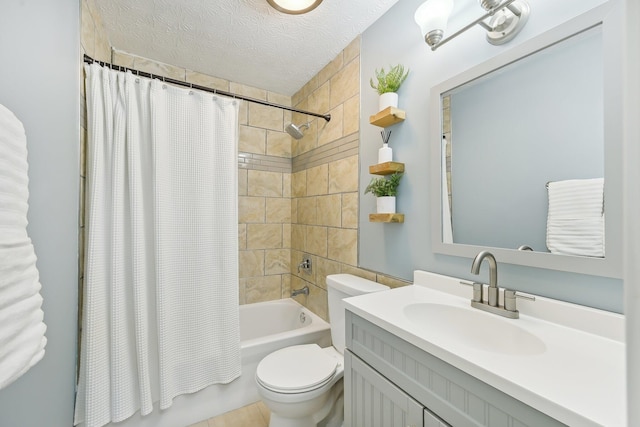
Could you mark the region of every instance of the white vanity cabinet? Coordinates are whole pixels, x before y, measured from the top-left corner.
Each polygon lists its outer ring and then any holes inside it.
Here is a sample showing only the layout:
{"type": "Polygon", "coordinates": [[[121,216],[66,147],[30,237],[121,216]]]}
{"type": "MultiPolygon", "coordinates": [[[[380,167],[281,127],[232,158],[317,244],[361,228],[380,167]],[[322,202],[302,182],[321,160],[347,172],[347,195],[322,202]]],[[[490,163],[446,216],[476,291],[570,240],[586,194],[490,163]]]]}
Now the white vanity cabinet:
{"type": "Polygon", "coordinates": [[[346,314],[345,389],[345,427],[405,427],[409,426],[438,427],[475,427],[479,426],[496,427],[534,427],[563,426],[563,424],[443,361],[347,310],[346,314]]]}

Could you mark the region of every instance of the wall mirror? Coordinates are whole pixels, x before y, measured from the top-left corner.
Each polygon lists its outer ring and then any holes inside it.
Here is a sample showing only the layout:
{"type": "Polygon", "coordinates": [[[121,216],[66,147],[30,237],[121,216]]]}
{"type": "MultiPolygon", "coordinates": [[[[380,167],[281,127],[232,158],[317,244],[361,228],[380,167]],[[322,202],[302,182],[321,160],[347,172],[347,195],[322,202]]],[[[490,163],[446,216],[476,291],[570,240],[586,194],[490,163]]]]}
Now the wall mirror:
{"type": "Polygon", "coordinates": [[[563,25],[435,87],[431,93],[434,115],[433,126],[440,134],[432,136],[432,225],[435,252],[472,257],[480,250],[489,248],[500,261],[523,265],[614,277],[620,275],[620,203],[616,159],[616,119],[610,119],[616,108],[610,100],[615,87],[607,83],[606,23],[600,8],[563,25]]]}

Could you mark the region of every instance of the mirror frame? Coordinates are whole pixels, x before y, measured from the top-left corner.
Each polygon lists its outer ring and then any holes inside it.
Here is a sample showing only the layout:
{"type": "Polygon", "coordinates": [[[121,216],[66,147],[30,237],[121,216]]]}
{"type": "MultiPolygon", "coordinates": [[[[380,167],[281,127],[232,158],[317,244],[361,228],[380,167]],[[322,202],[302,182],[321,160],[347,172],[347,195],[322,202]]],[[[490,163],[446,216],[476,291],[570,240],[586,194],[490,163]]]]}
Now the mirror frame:
{"type": "Polygon", "coordinates": [[[481,250],[490,250],[499,262],[532,267],[617,278],[622,278],[622,145],[622,109],[623,89],[621,85],[622,56],[620,43],[621,33],[611,16],[611,4],[604,4],[593,9],[500,54],[452,78],[432,87],[429,100],[430,116],[430,209],[432,246],[435,253],[468,258],[472,258],[481,250]],[[442,242],[441,180],[442,94],[484,75],[533,54],[574,35],[602,24],[603,50],[604,129],[605,149],[604,157],[606,214],[605,221],[605,258],[598,258],[553,254],[546,252],[534,252],[511,249],[442,242]]]}

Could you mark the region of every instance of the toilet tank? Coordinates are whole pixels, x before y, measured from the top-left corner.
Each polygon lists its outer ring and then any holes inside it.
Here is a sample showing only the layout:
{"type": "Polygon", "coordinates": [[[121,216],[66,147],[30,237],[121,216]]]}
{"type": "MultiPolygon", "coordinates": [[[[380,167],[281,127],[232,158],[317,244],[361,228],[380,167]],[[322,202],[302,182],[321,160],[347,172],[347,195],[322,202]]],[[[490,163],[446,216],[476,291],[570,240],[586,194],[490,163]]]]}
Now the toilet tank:
{"type": "Polygon", "coordinates": [[[329,319],[331,327],[332,346],[342,354],[344,353],[345,345],[345,317],[343,299],[349,297],[387,290],[389,287],[360,277],[349,274],[336,274],[325,277],[328,291],[328,299],[329,319]]]}

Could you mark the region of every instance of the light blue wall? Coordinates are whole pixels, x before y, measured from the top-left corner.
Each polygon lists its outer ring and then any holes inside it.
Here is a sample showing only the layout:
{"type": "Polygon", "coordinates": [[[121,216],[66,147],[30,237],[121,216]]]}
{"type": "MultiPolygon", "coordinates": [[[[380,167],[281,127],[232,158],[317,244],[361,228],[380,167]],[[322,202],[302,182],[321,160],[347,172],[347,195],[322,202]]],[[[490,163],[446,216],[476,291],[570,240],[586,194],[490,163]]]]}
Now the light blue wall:
{"type": "MultiPolygon", "coordinates": [[[[410,76],[400,90],[400,108],[407,112],[406,121],[392,127],[390,144],[394,151],[394,160],[405,163],[406,172],[400,187],[396,210],[405,214],[405,224],[382,224],[368,222],[368,214],[375,211],[375,199],[369,195],[360,195],[359,263],[361,267],[410,280],[414,269],[421,269],[468,279],[478,278],[470,274],[471,259],[437,254],[432,250],[430,230],[429,181],[430,150],[429,107],[430,88],[574,17],[606,2],[602,0],[568,0],[560,3],[541,0],[529,0],[532,11],[527,25],[516,39],[504,46],[492,46],[484,40],[484,30],[476,26],[434,52],[425,44],[413,19],[414,12],[424,0],[401,0],[362,34],[361,51],[361,109],[360,182],[364,185],[371,180],[367,166],[377,163],[377,150],[381,146],[380,129],[369,124],[369,116],[377,112],[377,94],[368,85],[375,69],[392,64],[401,63],[411,69],[410,76]]],[[[621,313],[623,305],[623,281],[616,279],[499,263],[500,284],[519,290],[621,313]]],[[[455,30],[480,15],[481,11],[475,0],[457,0],[448,28],[455,30]]],[[[620,153],[619,141],[606,141],[613,153],[620,153]]],[[[485,267],[480,280],[487,280],[485,267]]]]}
{"type": "Polygon", "coordinates": [[[0,103],[11,109],[24,124],[28,141],[29,183],[29,233],[35,248],[42,287],[44,321],[48,328],[46,334],[48,341],[44,358],[17,381],[0,391],[0,427],[31,427],[40,426],[67,427],[72,426],[75,373],[77,297],[78,276],[77,259],[79,160],[79,9],[79,0],[3,0],[0,10],[0,103]]]}

